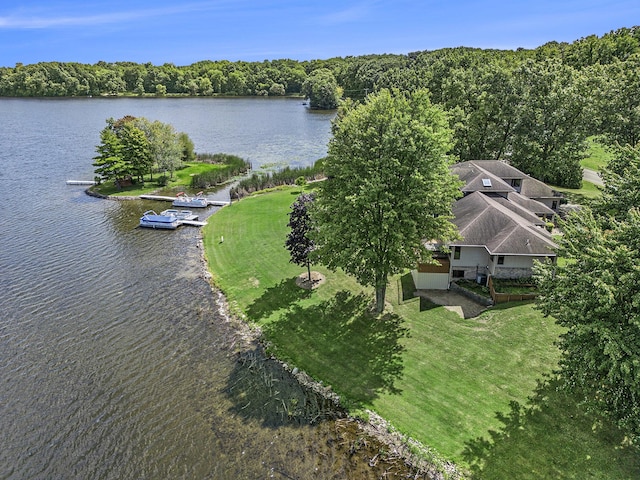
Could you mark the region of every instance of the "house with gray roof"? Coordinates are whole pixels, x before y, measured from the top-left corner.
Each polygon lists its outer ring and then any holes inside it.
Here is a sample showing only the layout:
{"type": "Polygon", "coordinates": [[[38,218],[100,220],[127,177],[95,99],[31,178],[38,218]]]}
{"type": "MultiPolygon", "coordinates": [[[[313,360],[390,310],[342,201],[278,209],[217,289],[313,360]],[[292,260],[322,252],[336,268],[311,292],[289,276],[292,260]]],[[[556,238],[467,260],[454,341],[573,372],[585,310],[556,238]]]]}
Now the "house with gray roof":
{"type": "MultiPolygon", "coordinates": [[[[416,287],[420,289],[447,289],[451,281],[464,278],[484,282],[489,275],[499,278],[517,278],[531,276],[534,261],[555,261],[555,244],[546,228],[546,219],[555,216],[555,211],[547,205],[522,193],[527,192],[560,200],[553,190],[509,165],[499,161],[475,161],[456,164],[451,168],[466,184],[461,188],[464,195],[453,206],[454,221],[462,238],[447,244],[448,253],[433,255],[438,265],[420,265],[412,273],[416,287]]],[[[436,251],[438,246],[431,245],[436,251]]]]}

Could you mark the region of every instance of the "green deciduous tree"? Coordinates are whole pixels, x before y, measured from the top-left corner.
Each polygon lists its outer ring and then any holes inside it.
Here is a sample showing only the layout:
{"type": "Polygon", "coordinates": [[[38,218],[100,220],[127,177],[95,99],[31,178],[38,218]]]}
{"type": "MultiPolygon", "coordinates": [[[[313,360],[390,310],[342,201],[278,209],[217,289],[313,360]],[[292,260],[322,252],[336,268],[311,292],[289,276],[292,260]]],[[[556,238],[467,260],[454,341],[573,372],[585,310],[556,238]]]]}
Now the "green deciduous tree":
{"type": "Polygon", "coordinates": [[[442,87],[445,107],[450,110],[455,143],[453,152],[462,160],[493,159],[497,160],[506,158],[517,117],[516,113],[520,97],[519,90],[516,85],[511,70],[497,62],[489,62],[470,68],[459,68],[452,71],[450,76],[445,79],[442,87]]]}
{"type": "Polygon", "coordinates": [[[612,217],[618,220],[624,220],[631,208],[640,209],[640,144],[635,147],[628,145],[624,147],[612,147],[613,157],[601,173],[604,183],[601,200],[594,205],[597,210],[603,217],[612,217]]]}
{"type": "Polygon", "coordinates": [[[94,159],[95,173],[105,180],[118,180],[128,176],[135,176],[141,181],[144,174],[151,173],[154,169],[173,173],[183,162],[194,158],[193,144],[187,135],[176,133],[172,126],[158,121],[152,122],[143,117],[126,116],[117,120],[111,118],[107,119],[107,125],[101,132],[101,144],[96,147],[98,155],[94,159]]]}
{"type": "Polygon", "coordinates": [[[527,62],[515,71],[516,79],[521,87],[522,96],[517,113],[517,120],[512,138],[510,163],[524,172],[542,181],[556,185],[574,188],[580,187],[582,180],[582,169],[579,161],[585,157],[587,132],[585,128],[586,118],[590,116],[589,107],[591,103],[589,98],[588,83],[577,71],[557,60],[546,60],[539,62],[527,62]]]}
{"type": "Polygon", "coordinates": [[[424,240],[439,239],[446,240],[455,236],[455,226],[450,222],[452,202],[460,193],[458,180],[449,172],[450,161],[446,154],[451,147],[451,133],[443,110],[430,103],[427,90],[419,90],[411,94],[382,90],[377,94],[369,96],[363,104],[346,103],[340,110],[332,128],[333,133],[324,167],[328,179],[320,185],[312,210],[312,217],[316,223],[314,238],[317,248],[313,255],[330,269],[340,268],[352,275],[362,284],[376,288],[376,311],[383,311],[388,277],[414,265],[419,261],[428,261],[430,256],[423,244],[424,240]]]}
{"type": "Polygon", "coordinates": [[[601,129],[604,141],[610,145],[628,145],[635,146],[640,143],[640,54],[635,54],[624,62],[616,62],[607,66],[603,74],[604,84],[601,101],[601,114],[602,122],[601,129]]]}
{"type": "Polygon", "coordinates": [[[333,109],[337,108],[340,98],[340,90],[334,76],[329,69],[321,68],[312,72],[305,81],[302,87],[303,94],[308,98],[312,108],[323,109],[333,109]]]}
{"type": "Polygon", "coordinates": [[[636,440],[640,440],[640,214],[637,209],[630,210],[623,220],[607,221],[609,227],[604,229],[602,223],[587,207],[560,223],[565,233],[560,241],[560,255],[569,260],[561,265],[539,264],[536,268],[536,276],[541,293],[538,299],[538,306],[545,314],[553,316],[567,331],[561,336],[559,344],[562,352],[560,372],[566,386],[582,394],[589,407],[613,420],[636,440]]]}
{"type": "Polygon", "coordinates": [[[175,170],[182,164],[183,146],[179,136],[171,125],[163,123],[159,121],[150,121],[144,117],[136,118],[136,124],[144,131],[149,142],[151,165],[155,165],[158,171],[170,172],[171,179],[175,170]]]}
{"type": "Polygon", "coordinates": [[[181,158],[182,162],[191,162],[195,160],[196,156],[193,142],[187,134],[183,132],[178,134],[178,141],[180,145],[181,151],[181,158]]]}
{"type": "Polygon", "coordinates": [[[150,142],[143,130],[137,127],[133,121],[129,121],[124,123],[117,133],[120,140],[121,146],[120,155],[123,162],[130,166],[130,173],[138,178],[141,182],[144,174],[150,172],[152,164],[150,142]]]}

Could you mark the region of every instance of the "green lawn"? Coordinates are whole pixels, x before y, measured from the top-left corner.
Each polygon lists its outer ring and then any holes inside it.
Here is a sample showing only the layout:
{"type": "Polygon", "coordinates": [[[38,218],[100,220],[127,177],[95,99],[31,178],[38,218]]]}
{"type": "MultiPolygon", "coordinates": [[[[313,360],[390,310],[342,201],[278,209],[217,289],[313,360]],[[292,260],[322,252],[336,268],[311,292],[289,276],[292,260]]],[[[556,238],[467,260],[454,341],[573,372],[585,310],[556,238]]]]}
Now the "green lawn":
{"type": "Polygon", "coordinates": [[[120,190],[116,188],[113,182],[107,182],[90,188],[95,191],[103,195],[124,196],[138,196],[144,194],[149,194],[161,189],[166,190],[177,190],[188,189],[191,183],[191,177],[211,170],[225,168],[221,165],[198,162],[193,162],[189,163],[185,163],[186,167],[175,171],[173,177],[166,186],[162,186],[158,185],[157,180],[163,175],[157,173],[153,175],[153,181],[149,175],[145,176],[143,185],[136,184],[131,186],[125,187],[120,190]]]}
{"type": "Polygon", "coordinates": [[[584,204],[593,199],[599,198],[601,195],[601,191],[598,186],[588,181],[583,180],[581,189],[572,189],[563,187],[553,186],[552,188],[560,192],[572,203],[584,204]]]}
{"type": "Polygon", "coordinates": [[[246,315],[249,321],[261,326],[273,353],[334,388],[353,412],[371,409],[382,415],[397,428],[482,478],[600,478],[623,479],[637,478],[640,467],[639,451],[623,446],[620,432],[601,426],[592,430],[595,420],[585,415],[574,401],[542,382],[556,365],[559,355],[553,343],[561,331],[550,318],[543,318],[529,303],[491,309],[476,319],[465,320],[443,308],[410,297],[411,277],[394,278],[388,289],[386,313],[378,319],[370,316],[373,294],[342,273],[313,268],[326,276],[326,282],[312,292],[296,287],[294,278],[305,270],[291,263],[284,245],[289,208],[300,190],[296,188],[250,197],[216,212],[204,229],[205,249],[211,272],[235,311],[246,315]]]}
{"type": "Polygon", "coordinates": [[[597,171],[598,171],[607,164],[611,156],[607,151],[604,145],[596,141],[596,139],[592,137],[588,138],[589,146],[589,156],[581,161],[582,167],[597,171]]]}

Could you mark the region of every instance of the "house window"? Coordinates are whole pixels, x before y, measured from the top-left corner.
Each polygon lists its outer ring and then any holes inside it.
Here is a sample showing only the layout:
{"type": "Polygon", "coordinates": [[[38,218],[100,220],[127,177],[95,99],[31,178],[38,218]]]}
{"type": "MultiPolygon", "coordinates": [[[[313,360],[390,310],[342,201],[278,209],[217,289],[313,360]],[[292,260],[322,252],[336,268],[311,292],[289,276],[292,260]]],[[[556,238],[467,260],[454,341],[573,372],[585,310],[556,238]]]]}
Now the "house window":
{"type": "Polygon", "coordinates": [[[521,186],[521,179],[517,178],[519,179],[512,179],[511,182],[511,186],[515,188],[517,188],[521,186]]]}
{"type": "Polygon", "coordinates": [[[464,270],[453,270],[452,273],[453,278],[464,278],[464,270]]]}
{"type": "Polygon", "coordinates": [[[482,182],[483,186],[489,188],[487,187],[492,187],[492,183],[490,178],[482,178],[482,182]]]}
{"type": "Polygon", "coordinates": [[[556,210],[558,205],[558,202],[554,200],[552,203],[551,209],[556,210]]]}
{"type": "Polygon", "coordinates": [[[454,249],[454,258],[455,260],[459,260],[461,255],[461,247],[459,246],[455,246],[454,249]]]}
{"type": "Polygon", "coordinates": [[[503,256],[498,256],[497,263],[499,265],[503,265],[504,263],[505,257],[503,256]]]}

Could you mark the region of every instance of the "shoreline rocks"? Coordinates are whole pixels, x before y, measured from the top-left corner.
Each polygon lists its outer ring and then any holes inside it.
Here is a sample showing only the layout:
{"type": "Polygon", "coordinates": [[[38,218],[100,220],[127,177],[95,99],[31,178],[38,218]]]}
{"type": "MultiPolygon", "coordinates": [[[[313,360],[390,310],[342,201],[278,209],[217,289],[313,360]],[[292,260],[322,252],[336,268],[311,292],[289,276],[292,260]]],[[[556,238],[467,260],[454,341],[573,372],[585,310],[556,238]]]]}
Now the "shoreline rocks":
{"type": "MultiPolygon", "coordinates": [[[[344,421],[352,422],[359,432],[377,440],[384,451],[385,461],[399,461],[412,471],[413,477],[433,480],[460,479],[465,477],[454,464],[443,459],[435,452],[418,442],[399,433],[384,419],[374,412],[367,410],[368,420],[350,416],[341,404],[340,397],[330,388],[315,380],[306,373],[274,357],[269,357],[265,355],[265,359],[276,361],[283,369],[291,374],[300,385],[321,396],[335,405],[336,409],[345,413],[344,421]]],[[[198,243],[201,260],[201,277],[209,284],[216,304],[222,317],[232,326],[237,337],[232,342],[231,348],[235,355],[258,348],[264,352],[264,348],[261,330],[248,324],[246,320],[233,313],[225,296],[215,284],[208,267],[202,235],[201,233],[198,243]]],[[[378,458],[372,458],[369,463],[373,466],[372,462],[377,463],[378,458]]]]}

